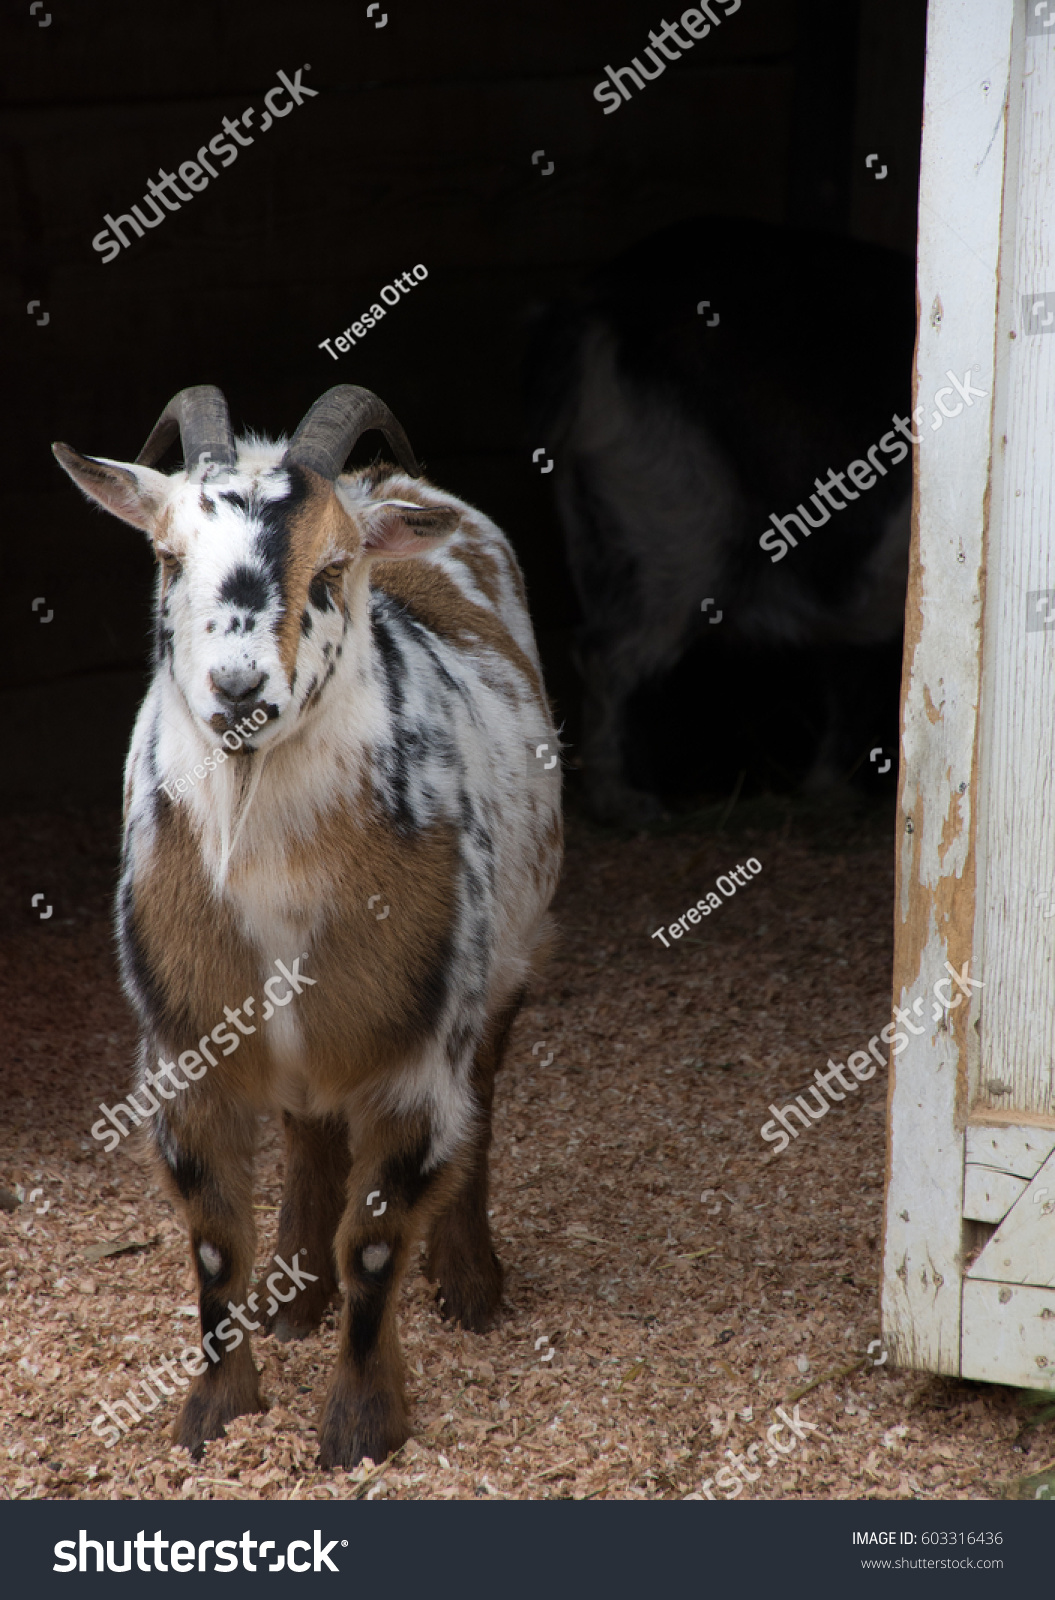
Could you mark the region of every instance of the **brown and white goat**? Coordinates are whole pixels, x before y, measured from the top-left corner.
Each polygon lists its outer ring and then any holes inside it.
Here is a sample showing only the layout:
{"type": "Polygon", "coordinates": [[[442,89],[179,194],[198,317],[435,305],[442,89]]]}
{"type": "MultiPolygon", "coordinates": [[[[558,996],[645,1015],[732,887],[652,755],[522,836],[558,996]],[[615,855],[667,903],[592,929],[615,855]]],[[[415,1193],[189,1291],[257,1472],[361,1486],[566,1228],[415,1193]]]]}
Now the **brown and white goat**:
{"type": "Polygon", "coordinates": [[[339,1359],[318,1426],[324,1467],[382,1459],[409,1435],[395,1312],[399,1283],[416,1239],[428,1230],[427,1266],[447,1315],[478,1331],[493,1325],[503,1285],[486,1215],[493,1079],[546,927],[561,855],[559,771],[533,756],[542,741],[557,749],[519,569],[507,540],[486,517],[423,481],[400,424],[369,391],[338,385],[309,411],[289,444],[233,439],[223,394],[208,385],[176,395],[134,464],[88,457],[56,444],[56,457],[85,494],[149,535],[158,559],[155,674],[134,731],[126,772],[123,868],[116,910],[124,984],[142,1023],[137,1100],[187,1215],[209,1364],[196,1379],[173,1430],[176,1441],[196,1452],[233,1417],[265,1408],[245,1326],[254,1259],[253,1164],[260,1113],[282,1109],[288,1161],[276,1256],[299,1258],[316,1277],[272,1321],[277,1338],[300,1338],[316,1328],[339,1287],[344,1297],[339,1359]],[[342,473],[357,437],[379,428],[402,464],[342,473]],[[154,469],[179,429],[186,467],[170,476],[154,469]],[[295,979],[288,995],[273,990],[277,962],[295,979]],[[229,759],[213,750],[238,725],[229,759]]]}

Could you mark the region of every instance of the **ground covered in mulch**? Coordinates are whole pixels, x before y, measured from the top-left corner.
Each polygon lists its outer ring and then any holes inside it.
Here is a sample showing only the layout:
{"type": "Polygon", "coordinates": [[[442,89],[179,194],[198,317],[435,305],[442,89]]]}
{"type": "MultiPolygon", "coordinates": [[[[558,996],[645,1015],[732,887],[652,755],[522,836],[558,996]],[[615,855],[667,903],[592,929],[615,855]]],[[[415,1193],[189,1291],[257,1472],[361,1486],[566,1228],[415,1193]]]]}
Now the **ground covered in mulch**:
{"type": "MultiPolygon", "coordinates": [[[[167,1398],[109,1449],[91,1429],[101,1400],[117,1400],[154,1363],[196,1342],[193,1275],[179,1219],[148,1166],[123,1148],[108,1156],[88,1135],[99,1105],[128,1089],[135,1033],[117,983],[108,915],[119,820],[110,815],[3,818],[0,845],[12,868],[2,907],[0,1185],[22,1203],[0,1215],[0,1490],[10,1498],[683,1498],[797,1498],[987,1498],[1034,1493],[1055,1453],[1055,1427],[1026,1393],[893,1370],[877,1341],[886,1092],[883,1071],[779,1154],[759,1136],[771,1102],[786,1104],[827,1064],[865,1046],[889,1019],[893,856],[888,813],[757,801],[632,838],[603,833],[574,818],[558,908],[563,942],[516,1030],[497,1094],[492,1221],[507,1273],[506,1314],[499,1330],[480,1338],[443,1325],[423,1275],[408,1278],[400,1312],[415,1435],[391,1461],[326,1475],[317,1469],[315,1423],[337,1345],[333,1321],[303,1345],[254,1344],[271,1412],[237,1420],[198,1464],[166,1438],[178,1399],[167,1398]],[[750,855],[763,871],[670,949],[653,937],[750,855]],[[43,922],[29,900],[43,890],[54,910],[43,922]]],[[[266,1127],[257,1194],[261,1267],[270,1256],[283,1174],[279,1129],[266,1127]]]]}

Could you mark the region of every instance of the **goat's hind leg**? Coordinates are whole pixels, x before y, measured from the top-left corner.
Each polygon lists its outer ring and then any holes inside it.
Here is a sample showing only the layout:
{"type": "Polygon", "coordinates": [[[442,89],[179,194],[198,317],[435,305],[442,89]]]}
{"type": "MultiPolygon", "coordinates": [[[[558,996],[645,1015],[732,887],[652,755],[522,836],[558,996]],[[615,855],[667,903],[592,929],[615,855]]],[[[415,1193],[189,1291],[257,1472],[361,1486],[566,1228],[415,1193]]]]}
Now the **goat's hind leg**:
{"type": "Polygon", "coordinates": [[[223,1110],[207,1103],[193,1116],[174,1117],[162,1110],[155,1119],[155,1144],[183,1205],[198,1282],[203,1372],[196,1378],[172,1430],[173,1440],[200,1459],[206,1440],[224,1436],[224,1424],[241,1414],[266,1411],[247,1330],[262,1327],[254,1312],[260,1310],[248,1288],[254,1261],[255,1237],[252,1203],[253,1160],[256,1142],[256,1117],[249,1109],[223,1110]]]}
{"type": "Polygon", "coordinates": [[[334,1237],[346,1204],[350,1158],[347,1127],[343,1117],[299,1118],[285,1112],[283,1117],[286,1139],[286,1172],[275,1258],[288,1263],[297,1255],[317,1281],[305,1284],[288,1305],[280,1306],[268,1319],[268,1329],[281,1342],[303,1339],[317,1328],[338,1291],[334,1257],[334,1237]]]}
{"type": "Polygon", "coordinates": [[[465,1178],[448,1205],[437,1214],[430,1229],[425,1274],[439,1285],[437,1299],[443,1316],[478,1334],[489,1331],[499,1321],[504,1272],[494,1249],[488,1215],[489,1179],[489,1153],[492,1137],[492,1112],[495,1076],[503,1058],[513,1023],[525,999],[522,993],[500,1011],[475,1056],[471,1080],[477,1109],[473,1141],[464,1166],[465,1178]]]}

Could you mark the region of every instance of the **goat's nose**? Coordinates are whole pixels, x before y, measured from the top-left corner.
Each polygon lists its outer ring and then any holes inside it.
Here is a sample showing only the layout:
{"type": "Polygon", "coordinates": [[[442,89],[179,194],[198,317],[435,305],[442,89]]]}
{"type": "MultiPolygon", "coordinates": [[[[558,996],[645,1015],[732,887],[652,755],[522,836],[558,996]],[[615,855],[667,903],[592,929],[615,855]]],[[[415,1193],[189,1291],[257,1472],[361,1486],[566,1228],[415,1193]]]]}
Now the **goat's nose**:
{"type": "Polygon", "coordinates": [[[209,675],[210,683],[218,696],[234,705],[238,705],[255,697],[267,679],[267,673],[253,668],[244,669],[235,668],[219,671],[211,671],[209,675]]]}

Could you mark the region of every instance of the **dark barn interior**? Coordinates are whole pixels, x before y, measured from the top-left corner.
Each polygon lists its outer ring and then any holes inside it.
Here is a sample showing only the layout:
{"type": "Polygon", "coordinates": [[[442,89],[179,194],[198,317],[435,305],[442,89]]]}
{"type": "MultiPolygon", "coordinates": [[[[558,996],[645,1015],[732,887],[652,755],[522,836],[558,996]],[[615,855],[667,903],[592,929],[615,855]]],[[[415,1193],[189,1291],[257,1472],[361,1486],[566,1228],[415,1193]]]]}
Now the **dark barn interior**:
{"type": "MultiPolygon", "coordinates": [[[[6,808],[118,800],[122,759],[146,664],[153,562],[142,539],[81,503],[49,454],[52,439],[120,459],[132,459],[168,396],[187,384],[217,382],[227,394],[235,424],[275,435],[291,430],[313,399],[335,381],[374,387],[402,420],[431,477],[485,510],[510,534],[526,573],[547,676],[574,758],[579,693],[568,650],[576,615],[557,520],[525,411],[523,369],[532,316],[628,245],[673,222],[699,215],[743,216],[838,232],[913,254],[925,5],[915,0],[751,0],[616,114],[605,114],[591,92],[606,63],[631,61],[657,23],[645,4],[483,7],[467,4],[393,9],[381,30],[358,8],[315,2],[294,18],[285,7],[178,4],[151,18],[115,3],[80,7],[41,30],[27,20],[6,65],[5,209],[13,381],[7,431],[12,469],[5,486],[3,710],[21,754],[0,779],[6,808]],[[315,91],[181,207],[112,258],[91,240],[143,198],[149,175],[178,166],[276,83],[279,67],[315,91]],[[429,277],[347,354],[321,348],[378,298],[380,288],[420,262],[429,277]],[[875,151],[888,171],[879,182],[865,161],[875,151]]],[[[715,697],[695,662],[649,696],[633,720],[666,784],[726,790],[744,766],[752,788],[793,786],[819,733],[818,684],[828,662],[740,657],[715,697]],[[670,762],[679,725],[697,729],[709,762],[670,762]]],[[[891,744],[896,733],[897,653],[884,652],[865,673],[862,741],[891,744]]],[[[795,318],[777,281],[764,317],[795,318]]],[[[376,435],[355,459],[370,460],[376,435]]]]}
{"type": "MultiPolygon", "coordinates": [[[[23,6],[4,58],[3,217],[8,343],[0,704],[9,744],[0,780],[4,856],[0,1162],[0,1481],[10,1498],[706,1497],[725,1450],[793,1395],[820,1432],[749,1491],[748,1497],[995,1497],[1020,1473],[1026,1427],[1012,1392],[897,1372],[870,1356],[878,1329],[885,1074],[782,1155],[759,1142],[767,1105],[875,1031],[888,1014],[900,645],[794,651],[704,645],[635,697],[626,728],[630,775],[650,775],[676,815],[650,829],[599,828],[579,804],[580,687],[573,655],[578,606],[524,378],[537,317],[627,247],[687,218],[730,217],[807,228],[915,255],[926,0],[711,0],[721,25],[609,115],[592,94],[606,67],[630,62],[662,19],[656,3],[382,0],[382,6],[189,0],[48,4],[48,23],[23,6]],[[486,1337],[442,1329],[423,1276],[405,1288],[401,1318],[416,1432],[395,1458],[327,1476],[316,1467],[316,1404],[338,1336],[333,1318],[301,1345],[256,1340],[272,1413],[238,1418],[197,1465],[169,1443],[160,1411],[104,1451],[88,1424],[135,1376],[133,1356],[176,1348],[194,1286],[181,1221],[146,1161],[87,1139],[95,1108],[129,1083],[137,1036],[117,979],[110,922],[119,840],[122,760],[149,671],[153,561],[144,537],[85,504],[51,457],[50,442],[131,461],[171,394],[207,382],[225,390],[235,428],[286,434],[331,383],[376,389],[403,424],[432,481],[486,511],[510,537],[524,570],[549,691],[566,738],[569,838],[555,961],[517,1024],[497,1094],[491,1204],[506,1275],[506,1320],[486,1337]],[[92,241],[146,199],[148,178],[192,161],[250,107],[236,159],[117,253],[92,241]],[[835,679],[857,711],[843,797],[815,803],[802,795],[835,679]],[[653,932],[744,856],[761,860],[763,875],[678,946],[662,950],[653,932]],[[322,349],[416,265],[425,272],[347,352],[322,349]],[[312,94],[266,100],[282,75],[312,94]],[[882,776],[868,755],[876,745],[895,757],[882,776]]],[[[278,1211],[282,1154],[274,1124],[266,1134],[257,1195],[262,1242],[278,1211]]],[[[775,328],[798,314],[778,275],[757,312],[775,328]]],[[[380,442],[367,434],[352,460],[370,462],[380,442]]]]}

